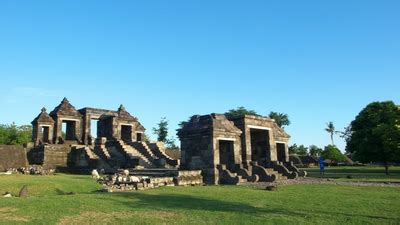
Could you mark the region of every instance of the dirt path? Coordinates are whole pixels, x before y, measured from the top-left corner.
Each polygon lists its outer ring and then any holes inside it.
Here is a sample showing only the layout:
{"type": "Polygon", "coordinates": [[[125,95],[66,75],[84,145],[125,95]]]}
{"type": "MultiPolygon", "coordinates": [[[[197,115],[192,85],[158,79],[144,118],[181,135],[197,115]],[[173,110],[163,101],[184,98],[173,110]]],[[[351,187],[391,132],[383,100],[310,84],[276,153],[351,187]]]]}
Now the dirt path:
{"type": "Polygon", "coordinates": [[[318,178],[303,178],[301,179],[293,180],[289,180],[274,182],[270,182],[248,183],[242,185],[257,188],[264,188],[268,186],[274,185],[283,186],[289,185],[304,184],[322,184],[329,185],[350,186],[355,186],[376,187],[400,187],[400,183],[380,182],[361,182],[356,181],[352,182],[353,181],[338,181],[334,179],[318,178]]]}

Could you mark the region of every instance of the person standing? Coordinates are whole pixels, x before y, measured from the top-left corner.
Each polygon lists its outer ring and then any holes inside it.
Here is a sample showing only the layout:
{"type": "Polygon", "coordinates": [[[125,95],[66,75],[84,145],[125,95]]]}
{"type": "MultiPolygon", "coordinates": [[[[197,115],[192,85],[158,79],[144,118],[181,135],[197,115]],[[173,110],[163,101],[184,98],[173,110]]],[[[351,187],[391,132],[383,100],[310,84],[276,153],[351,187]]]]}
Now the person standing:
{"type": "Polygon", "coordinates": [[[319,159],[320,169],[320,174],[323,175],[324,175],[325,169],[325,160],[322,155],[319,159]]]}

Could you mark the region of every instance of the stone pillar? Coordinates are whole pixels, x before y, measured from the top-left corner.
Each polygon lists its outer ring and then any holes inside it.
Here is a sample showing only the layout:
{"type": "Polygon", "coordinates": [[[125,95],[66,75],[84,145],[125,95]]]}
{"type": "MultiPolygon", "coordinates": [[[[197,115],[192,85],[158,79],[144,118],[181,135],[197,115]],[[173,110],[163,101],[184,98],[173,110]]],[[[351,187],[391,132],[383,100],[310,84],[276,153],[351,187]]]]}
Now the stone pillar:
{"type": "Polygon", "coordinates": [[[285,158],[286,161],[284,162],[289,162],[289,148],[288,150],[289,146],[288,148],[288,142],[286,142],[285,145],[285,156],[286,160],[285,158]]]}
{"type": "Polygon", "coordinates": [[[82,125],[80,120],[76,120],[75,123],[75,138],[78,142],[82,142],[82,125]]]}
{"type": "Polygon", "coordinates": [[[277,150],[273,130],[271,129],[272,130],[268,130],[269,138],[269,142],[270,150],[269,155],[270,161],[277,161],[278,159],[277,154],[277,150]]]}
{"type": "Polygon", "coordinates": [[[89,135],[91,135],[91,118],[86,113],[85,116],[83,118],[82,125],[83,129],[82,130],[82,141],[84,144],[88,144],[89,135]]]}
{"type": "Polygon", "coordinates": [[[55,126],[54,130],[54,134],[53,139],[55,144],[58,144],[59,142],[59,137],[63,136],[62,135],[62,120],[60,118],[56,118],[55,126]]]}
{"type": "Polygon", "coordinates": [[[117,122],[115,118],[113,118],[112,121],[112,129],[113,133],[112,134],[114,135],[112,135],[114,139],[119,140],[121,139],[121,126],[118,121],[117,122]]]}
{"type": "Polygon", "coordinates": [[[244,131],[242,135],[245,137],[241,140],[245,142],[241,145],[245,147],[242,150],[246,152],[246,157],[245,161],[252,161],[252,152],[251,147],[252,149],[251,142],[251,135],[250,128],[247,127],[247,125],[245,125],[244,131]]]}

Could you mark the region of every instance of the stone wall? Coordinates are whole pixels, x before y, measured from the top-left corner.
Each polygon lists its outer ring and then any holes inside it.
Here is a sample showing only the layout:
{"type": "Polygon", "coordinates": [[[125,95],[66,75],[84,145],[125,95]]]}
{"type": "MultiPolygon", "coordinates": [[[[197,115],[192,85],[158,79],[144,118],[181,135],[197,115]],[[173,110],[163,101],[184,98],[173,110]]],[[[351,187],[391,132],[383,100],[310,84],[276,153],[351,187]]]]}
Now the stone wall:
{"type": "Polygon", "coordinates": [[[44,156],[43,167],[48,168],[53,168],[53,169],[61,167],[62,168],[68,167],[69,162],[69,158],[71,150],[71,147],[68,145],[47,145],[45,146],[44,147],[44,156]]]}
{"type": "Polygon", "coordinates": [[[0,145],[0,171],[3,171],[9,168],[13,168],[26,167],[28,164],[26,154],[26,149],[21,145],[0,145]]]}

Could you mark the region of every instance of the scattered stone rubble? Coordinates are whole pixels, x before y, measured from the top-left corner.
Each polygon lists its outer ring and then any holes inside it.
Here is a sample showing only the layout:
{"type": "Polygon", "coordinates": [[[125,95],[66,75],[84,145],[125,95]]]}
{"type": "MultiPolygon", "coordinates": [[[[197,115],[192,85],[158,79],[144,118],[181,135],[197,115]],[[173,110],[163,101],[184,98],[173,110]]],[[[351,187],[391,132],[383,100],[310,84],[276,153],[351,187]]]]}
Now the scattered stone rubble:
{"type": "Polygon", "coordinates": [[[35,175],[54,175],[55,171],[55,169],[46,169],[41,166],[31,166],[29,167],[11,168],[7,169],[7,171],[3,174],[7,175],[16,174],[35,175]]]}
{"type": "Polygon", "coordinates": [[[177,171],[176,176],[164,177],[135,176],[129,175],[123,172],[112,175],[107,175],[102,177],[97,181],[104,186],[103,187],[102,192],[119,192],[134,191],[150,189],[161,187],[170,186],[195,186],[203,184],[203,178],[201,175],[201,171],[177,171]]]}

